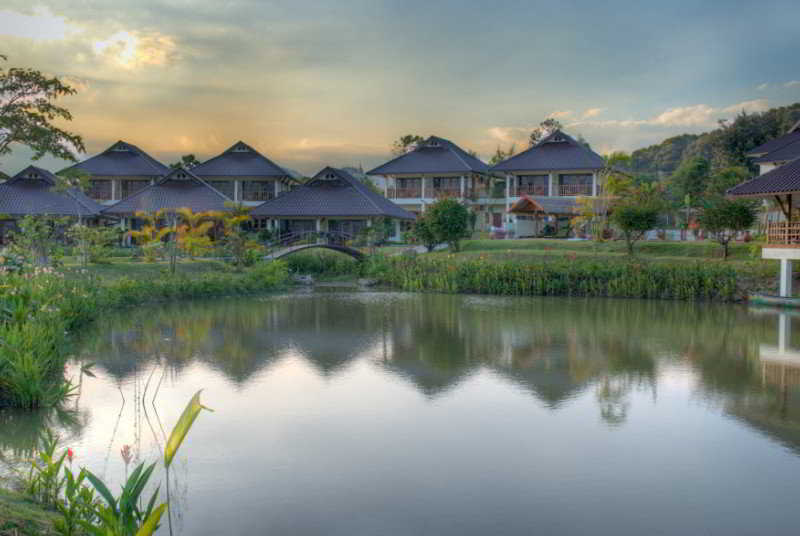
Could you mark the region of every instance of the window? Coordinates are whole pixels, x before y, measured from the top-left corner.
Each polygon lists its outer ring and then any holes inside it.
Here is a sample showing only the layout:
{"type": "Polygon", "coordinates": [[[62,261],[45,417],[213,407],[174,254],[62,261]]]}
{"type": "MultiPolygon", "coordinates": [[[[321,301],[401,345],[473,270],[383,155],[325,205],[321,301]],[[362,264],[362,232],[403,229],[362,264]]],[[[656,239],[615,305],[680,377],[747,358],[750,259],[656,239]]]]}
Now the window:
{"type": "Polygon", "coordinates": [[[545,196],[549,195],[549,175],[525,175],[523,176],[519,176],[518,190],[517,195],[532,195],[545,196]]]}
{"type": "Polygon", "coordinates": [[[129,148],[124,144],[120,143],[116,145],[111,149],[115,152],[129,152],[129,148]]]}
{"type": "Polygon", "coordinates": [[[241,186],[241,199],[245,201],[265,201],[273,198],[275,189],[273,181],[242,181],[241,186]]]}
{"type": "Polygon", "coordinates": [[[249,152],[249,150],[247,146],[243,144],[239,144],[235,146],[234,151],[235,152],[249,152]]]}
{"type": "Polygon", "coordinates": [[[120,199],[124,199],[148,186],[149,181],[141,180],[120,180],[121,191],[121,195],[120,199]]]}
{"type": "Polygon", "coordinates": [[[234,181],[230,180],[214,180],[212,181],[208,181],[208,184],[217,190],[224,195],[233,200],[234,196],[234,192],[235,188],[234,181]]]}
{"type": "Polygon", "coordinates": [[[584,195],[592,195],[592,185],[593,179],[591,174],[559,174],[559,195],[563,196],[584,195]]]}
{"type": "Polygon", "coordinates": [[[100,180],[94,179],[89,181],[89,185],[88,196],[93,199],[98,200],[112,200],[112,184],[111,180],[100,180]]]}
{"type": "Polygon", "coordinates": [[[433,185],[435,189],[448,190],[460,190],[460,177],[434,177],[433,181],[433,185]]]}

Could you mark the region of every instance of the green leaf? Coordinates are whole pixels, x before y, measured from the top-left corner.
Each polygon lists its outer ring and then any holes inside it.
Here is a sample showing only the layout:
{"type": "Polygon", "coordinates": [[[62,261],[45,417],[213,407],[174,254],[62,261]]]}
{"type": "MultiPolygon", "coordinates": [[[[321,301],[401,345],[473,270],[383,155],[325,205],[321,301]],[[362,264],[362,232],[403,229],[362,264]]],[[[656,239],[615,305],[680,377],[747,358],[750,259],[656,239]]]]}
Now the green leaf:
{"type": "Polygon", "coordinates": [[[164,459],[165,466],[169,467],[177,451],[181,445],[197,416],[202,409],[212,410],[204,406],[200,402],[200,395],[203,390],[199,390],[192,398],[187,405],[171,433],[165,448],[164,459]]]}
{"type": "Polygon", "coordinates": [[[163,503],[156,508],[148,517],[136,533],[136,536],[149,536],[153,534],[158,527],[159,521],[167,507],[167,503],[163,503]]]}
{"type": "Polygon", "coordinates": [[[104,499],[112,510],[116,513],[117,509],[116,501],[111,493],[103,482],[90,471],[86,470],[86,475],[89,480],[93,486],[104,499]]]}

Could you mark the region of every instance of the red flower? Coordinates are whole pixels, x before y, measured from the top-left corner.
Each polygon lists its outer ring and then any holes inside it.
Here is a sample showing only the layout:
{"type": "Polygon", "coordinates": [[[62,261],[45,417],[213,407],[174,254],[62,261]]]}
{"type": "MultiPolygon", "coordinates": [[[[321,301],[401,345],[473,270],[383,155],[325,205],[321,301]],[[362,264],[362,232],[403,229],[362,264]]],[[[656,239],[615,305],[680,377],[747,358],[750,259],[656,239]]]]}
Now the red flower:
{"type": "Polygon", "coordinates": [[[67,451],[67,455],[68,461],[71,463],[73,461],[74,455],[74,451],[70,448],[68,448],[67,451]]]}

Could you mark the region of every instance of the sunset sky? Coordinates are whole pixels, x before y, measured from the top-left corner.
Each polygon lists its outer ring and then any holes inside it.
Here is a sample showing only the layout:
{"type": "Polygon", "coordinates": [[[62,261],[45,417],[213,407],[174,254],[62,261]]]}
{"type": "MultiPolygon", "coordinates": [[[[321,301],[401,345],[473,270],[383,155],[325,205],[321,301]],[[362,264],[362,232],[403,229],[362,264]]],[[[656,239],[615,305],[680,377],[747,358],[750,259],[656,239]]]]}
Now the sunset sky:
{"type": "MultiPolygon", "coordinates": [[[[0,5],[0,52],[10,57],[5,66],[30,66],[70,79],[80,93],[64,101],[75,116],[71,128],[83,135],[90,155],[119,139],[129,140],[168,164],[181,154],[192,153],[205,160],[241,138],[285,166],[310,174],[326,164],[375,166],[388,158],[392,141],[405,133],[442,135],[487,159],[498,144],[523,143],[530,129],[547,116],[557,117],[571,134],[582,134],[599,153],[615,149],[633,150],[681,132],[700,132],[714,128],[717,119],[733,117],[739,110],[758,111],[800,100],[800,60],[797,31],[800,2],[674,1],[670,2],[378,0],[294,1],[179,0],[55,1],[5,0],[0,5]]],[[[13,174],[27,164],[30,153],[20,148],[0,162],[1,169],[13,174]]],[[[42,165],[58,170],[64,163],[43,158],[42,165]]]]}

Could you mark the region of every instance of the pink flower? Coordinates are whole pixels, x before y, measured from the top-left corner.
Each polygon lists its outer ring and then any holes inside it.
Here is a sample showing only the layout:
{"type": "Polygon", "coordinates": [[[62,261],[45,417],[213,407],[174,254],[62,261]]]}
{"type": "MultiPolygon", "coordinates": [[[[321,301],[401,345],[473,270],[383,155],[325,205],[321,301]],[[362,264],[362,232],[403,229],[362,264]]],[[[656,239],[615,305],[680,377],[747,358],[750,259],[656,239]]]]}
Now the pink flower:
{"type": "Polygon", "coordinates": [[[129,445],[124,445],[121,450],[121,455],[126,465],[127,466],[130,462],[132,458],[132,455],[131,450],[129,445]]]}
{"type": "Polygon", "coordinates": [[[74,456],[74,451],[70,448],[68,448],[67,451],[67,458],[70,463],[72,463],[74,456]]]}

